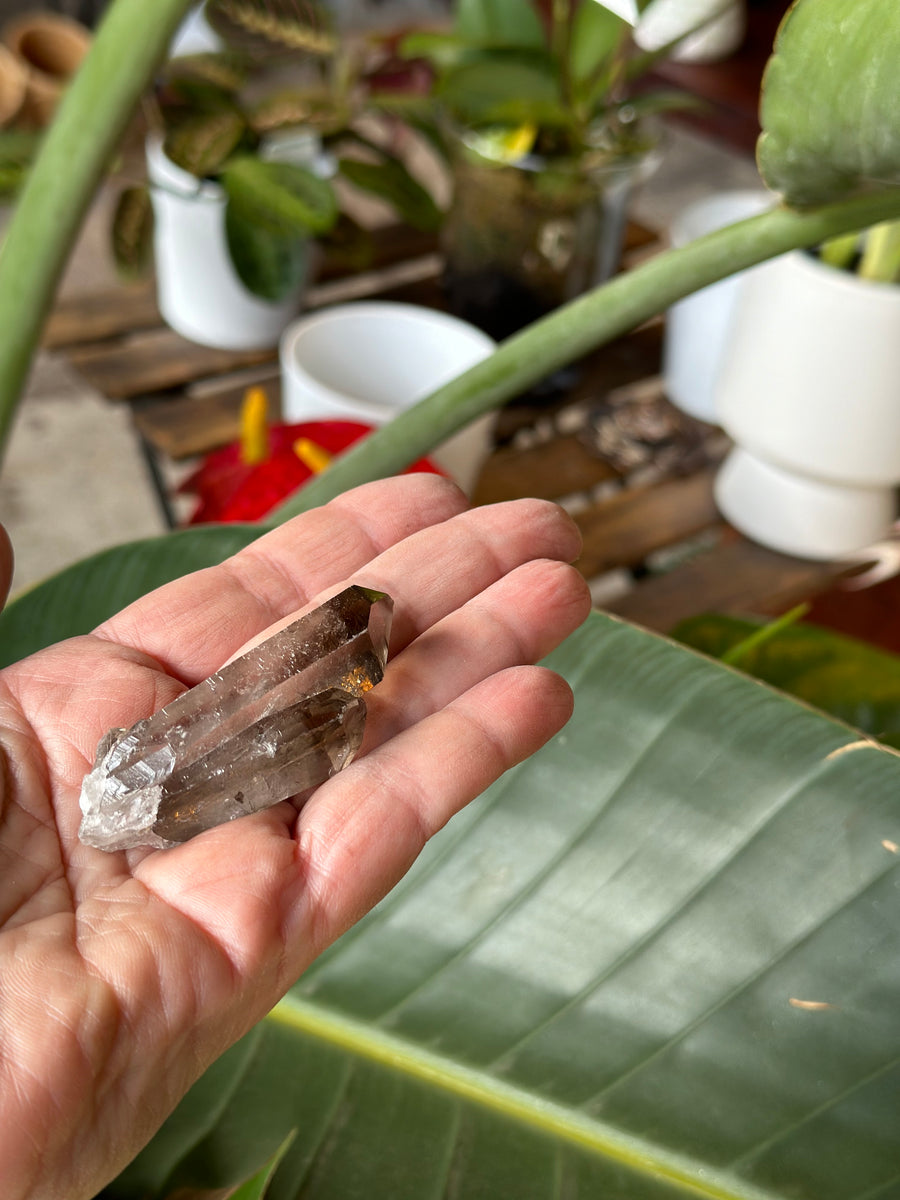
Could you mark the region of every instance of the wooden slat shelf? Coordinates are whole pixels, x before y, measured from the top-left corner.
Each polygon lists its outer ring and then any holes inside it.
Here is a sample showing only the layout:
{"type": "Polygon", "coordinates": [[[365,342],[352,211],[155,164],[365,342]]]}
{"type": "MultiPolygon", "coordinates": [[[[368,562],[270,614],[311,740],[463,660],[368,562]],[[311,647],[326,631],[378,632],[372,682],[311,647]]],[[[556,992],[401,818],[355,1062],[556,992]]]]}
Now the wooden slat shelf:
{"type": "MultiPolygon", "coordinates": [[[[474,503],[490,503],[527,495],[563,501],[572,512],[585,540],[579,567],[589,580],[608,572],[634,572],[632,589],[607,607],[639,623],[664,632],[685,617],[707,610],[770,612],[826,589],[846,568],[786,558],[746,542],[723,524],[713,501],[713,471],[726,447],[721,433],[676,414],[663,396],[659,377],[664,323],[658,319],[590,356],[569,374],[567,388],[537,403],[534,396],[510,404],[496,415],[497,446],[477,485],[474,503]],[[679,565],[661,571],[655,558],[661,552],[679,565]]],[[[144,285],[60,304],[47,326],[45,345],[62,353],[106,398],[129,401],[133,418],[159,482],[159,459],[177,461],[201,455],[238,437],[241,405],[248,377],[265,385],[273,415],[281,408],[276,352],[234,353],[204,348],[183,340],[161,324],[152,289],[144,285]]],[[[353,293],[442,307],[435,238],[392,226],[379,232],[372,271],[352,279],[353,293]]],[[[308,305],[328,304],[347,283],[348,267],[326,262],[308,305]]],[[[628,255],[647,255],[656,245],[652,232],[634,225],[628,229],[628,255]]]]}

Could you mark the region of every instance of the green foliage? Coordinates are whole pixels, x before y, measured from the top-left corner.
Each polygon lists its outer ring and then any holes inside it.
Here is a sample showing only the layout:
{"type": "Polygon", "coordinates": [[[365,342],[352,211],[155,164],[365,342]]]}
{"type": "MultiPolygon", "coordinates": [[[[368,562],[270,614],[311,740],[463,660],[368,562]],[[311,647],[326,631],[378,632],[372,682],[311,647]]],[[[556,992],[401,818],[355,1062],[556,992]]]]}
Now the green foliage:
{"type": "Polygon", "coordinates": [[[844,751],[857,734],[711,660],[597,614],[549,660],[576,688],[573,722],[540,755],[511,772],[439,834],[388,899],[311,968],[271,1017],[217,1063],[108,1194],[110,1200],[165,1195],[179,1187],[223,1187],[242,1179],[297,1129],[268,1194],[271,1200],[422,1200],[426,1195],[471,1200],[597,1199],[636,1200],[835,1200],[892,1195],[900,1163],[897,1140],[900,956],[900,760],[874,747],[844,751]]]}
{"type": "MultiPolygon", "coordinates": [[[[822,709],[876,738],[895,745],[900,737],[900,658],[872,646],[809,624],[793,624],[743,652],[735,665],[748,674],[822,709]]],[[[721,615],[704,615],[682,623],[673,633],[680,642],[721,659],[766,627],[764,622],[721,615]]]]}
{"type": "Polygon", "coordinates": [[[33,160],[41,144],[41,133],[26,130],[0,130],[0,199],[5,199],[15,196],[24,183],[33,160]]]}
{"type": "Polygon", "coordinates": [[[551,6],[550,20],[545,20],[534,0],[467,0],[457,5],[454,29],[448,34],[412,34],[400,45],[403,55],[429,58],[436,72],[434,95],[454,123],[495,133],[499,124],[509,133],[528,123],[537,126],[534,139],[521,154],[574,155],[587,148],[597,151],[601,126],[607,151],[614,153],[621,137],[634,138],[634,130],[624,131],[621,126],[635,118],[630,83],[655,63],[658,57],[639,54],[633,46],[627,22],[594,0],[559,0],[551,6]]]}
{"type": "Polygon", "coordinates": [[[757,158],[765,181],[793,206],[813,206],[878,187],[900,185],[900,6],[887,0],[802,0],[791,8],[776,39],[775,52],[767,67],[761,105],[763,132],[757,158]]]}
{"type": "Polygon", "coordinates": [[[92,555],[24,592],[10,602],[0,614],[0,666],[6,666],[50,644],[91,631],[99,623],[158,586],[206,566],[214,565],[248,545],[259,533],[259,526],[231,524],[196,527],[119,546],[92,555]]]}
{"type": "Polygon", "coordinates": [[[148,189],[144,187],[132,187],[124,190],[119,196],[113,218],[112,235],[113,254],[118,272],[125,278],[141,278],[148,272],[152,259],[153,210],[148,189]]]}
{"type": "Polygon", "coordinates": [[[305,234],[325,232],[332,227],[337,217],[337,202],[330,184],[305,168],[286,162],[268,162],[246,155],[231,160],[223,170],[221,179],[230,203],[237,204],[254,213],[257,219],[274,230],[305,234]]]}
{"type": "Polygon", "coordinates": [[[339,167],[341,174],[356,187],[389,203],[407,224],[416,229],[428,232],[438,229],[442,220],[442,214],[431,196],[397,158],[385,157],[380,163],[374,163],[346,158],[340,160],[339,167]]]}
{"type": "Polygon", "coordinates": [[[235,109],[225,108],[214,111],[202,112],[181,121],[168,131],[164,143],[164,152],[178,166],[199,178],[212,176],[220,170],[241,142],[247,127],[242,114],[235,109]]]}

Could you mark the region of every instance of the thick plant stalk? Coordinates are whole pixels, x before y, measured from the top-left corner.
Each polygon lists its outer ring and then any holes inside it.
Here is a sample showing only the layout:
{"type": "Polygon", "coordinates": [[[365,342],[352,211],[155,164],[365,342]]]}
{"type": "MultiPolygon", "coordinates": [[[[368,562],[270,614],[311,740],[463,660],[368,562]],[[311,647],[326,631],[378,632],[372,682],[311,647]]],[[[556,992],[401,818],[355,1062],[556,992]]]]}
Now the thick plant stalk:
{"type": "Polygon", "coordinates": [[[141,95],[168,45],[191,0],[115,0],[98,31],[94,43],[65,97],[19,199],[0,256],[0,449],[5,445],[24,381],[61,273],[92,198],[141,95]]]}
{"type": "Polygon", "coordinates": [[[670,250],[568,304],[505,341],[492,356],[445,385],[355,447],[276,510],[266,523],[276,524],[331,499],[357,484],[393,474],[422,456],[459,429],[531,387],[553,371],[642,323],[700,288],[771,257],[900,216],[900,189],[845,201],[806,213],[778,209],[713,233],[677,250],[670,250]]]}

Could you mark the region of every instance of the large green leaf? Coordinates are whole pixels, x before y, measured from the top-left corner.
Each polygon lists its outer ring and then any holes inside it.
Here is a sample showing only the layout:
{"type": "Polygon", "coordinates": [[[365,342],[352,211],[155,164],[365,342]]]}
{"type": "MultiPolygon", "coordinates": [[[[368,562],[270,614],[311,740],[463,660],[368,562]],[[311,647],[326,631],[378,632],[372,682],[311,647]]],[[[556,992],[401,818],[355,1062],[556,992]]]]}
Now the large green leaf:
{"type": "Polygon", "coordinates": [[[12,601],[0,615],[0,666],[4,666],[57,641],[87,632],[120,609],[156,587],[197,569],[216,564],[247,545],[262,532],[258,526],[232,524],[203,526],[117,546],[84,559],[26,591],[12,601]]]}
{"type": "Polygon", "coordinates": [[[853,731],[727,668],[615,620],[597,615],[551,659],[576,687],[576,716],[543,753],[509,774],[435,838],[396,891],[317,963],[267,1021],[214,1066],[109,1194],[129,1198],[183,1185],[221,1186],[242,1178],[298,1130],[271,1188],[272,1200],[374,1200],[584,1198],[595,1200],[786,1197],[796,1200],[896,1200],[900,1193],[900,1004],[900,762],[894,754],[857,741],[853,731]]]}
{"type": "Polygon", "coordinates": [[[804,206],[826,203],[877,185],[900,184],[900,7],[895,0],[798,0],[784,21],[766,71],[761,106],[762,136],[757,150],[761,171],[770,187],[783,193],[789,203],[804,206]]]}

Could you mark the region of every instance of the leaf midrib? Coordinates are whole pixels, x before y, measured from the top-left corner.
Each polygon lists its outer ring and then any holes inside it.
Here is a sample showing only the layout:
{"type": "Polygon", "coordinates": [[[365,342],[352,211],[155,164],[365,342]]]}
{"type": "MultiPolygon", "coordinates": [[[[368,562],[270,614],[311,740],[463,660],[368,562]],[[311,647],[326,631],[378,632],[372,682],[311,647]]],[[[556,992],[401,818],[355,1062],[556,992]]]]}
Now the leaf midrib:
{"type": "Polygon", "coordinates": [[[428,1084],[462,1100],[472,1102],[571,1145],[616,1162],[659,1183],[661,1179],[702,1200],[778,1200],[777,1195],[705,1166],[701,1169],[692,1161],[574,1110],[404,1040],[377,1027],[347,1017],[290,994],[275,1007],[267,1018],[359,1057],[428,1084]]]}

